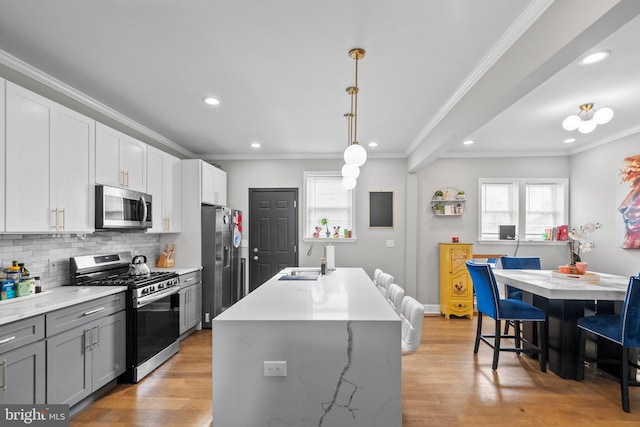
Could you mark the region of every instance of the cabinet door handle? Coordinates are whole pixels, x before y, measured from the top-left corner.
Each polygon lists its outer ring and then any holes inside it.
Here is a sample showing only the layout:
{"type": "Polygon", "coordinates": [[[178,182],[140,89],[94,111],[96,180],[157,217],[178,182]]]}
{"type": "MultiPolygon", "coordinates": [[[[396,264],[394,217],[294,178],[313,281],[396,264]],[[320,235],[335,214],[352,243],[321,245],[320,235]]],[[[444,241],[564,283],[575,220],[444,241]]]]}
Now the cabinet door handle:
{"type": "Polygon", "coordinates": [[[125,171],[126,183],[125,185],[128,189],[129,187],[129,171],[125,171]]]}
{"type": "Polygon", "coordinates": [[[127,186],[125,185],[124,170],[121,170],[119,174],[120,176],[120,185],[123,187],[127,186]]]}
{"type": "Polygon", "coordinates": [[[62,214],[62,224],[61,229],[64,230],[65,230],[66,224],[66,215],[65,208],[64,208],[61,210],[62,214]]]}
{"type": "Polygon", "coordinates": [[[92,344],[92,336],[90,336],[92,331],[92,329],[88,329],[90,330],[85,330],[84,335],[84,348],[86,349],[90,349],[92,344]]]}
{"type": "Polygon", "coordinates": [[[4,344],[13,340],[17,337],[15,336],[11,336],[13,337],[9,337],[4,339],[0,341],[0,345],[3,344],[4,344]]]}
{"type": "Polygon", "coordinates": [[[99,308],[92,310],[89,311],[84,313],[83,316],[87,316],[101,311],[105,309],[105,307],[99,307],[99,308]]]}
{"type": "Polygon", "coordinates": [[[99,325],[93,328],[96,330],[96,341],[94,343],[95,347],[96,346],[100,345],[100,327],[99,325]]]}
{"type": "Polygon", "coordinates": [[[55,225],[52,226],[52,227],[54,230],[58,230],[58,210],[57,208],[50,211],[53,213],[55,213],[54,220],[55,225]]]}
{"type": "Polygon", "coordinates": [[[6,379],[6,374],[7,364],[6,360],[4,360],[1,362],[2,366],[2,384],[0,387],[2,390],[6,390],[7,386],[6,379]]]}

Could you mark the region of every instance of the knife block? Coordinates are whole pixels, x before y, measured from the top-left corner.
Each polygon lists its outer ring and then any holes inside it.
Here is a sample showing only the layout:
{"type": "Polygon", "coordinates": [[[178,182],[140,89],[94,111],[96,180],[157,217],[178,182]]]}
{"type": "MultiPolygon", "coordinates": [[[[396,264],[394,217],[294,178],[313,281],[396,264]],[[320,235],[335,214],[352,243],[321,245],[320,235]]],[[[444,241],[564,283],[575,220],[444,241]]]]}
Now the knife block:
{"type": "Polygon", "coordinates": [[[161,254],[157,262],[157,267],[161,267],[165,268],[174,267],[175,265],[175,259],[168,259],[166,255],[165,254],[161,254]]]}

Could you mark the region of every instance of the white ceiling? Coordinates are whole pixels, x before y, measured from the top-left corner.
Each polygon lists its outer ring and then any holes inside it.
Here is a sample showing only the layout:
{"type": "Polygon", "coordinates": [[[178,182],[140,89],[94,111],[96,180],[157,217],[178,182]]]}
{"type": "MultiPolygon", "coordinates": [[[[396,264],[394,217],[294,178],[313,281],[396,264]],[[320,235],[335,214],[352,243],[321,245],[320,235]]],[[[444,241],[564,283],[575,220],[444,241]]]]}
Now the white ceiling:
{"type": "Polygon", "coordinates": [[[347,144],[347,123],[342,115],[350,109],[345,88],[354,84],[355,63],[346,52],[357,46],[368,52],[359,64],[359,97],[358,140],[363,145],[375,140],[380,146],[367,149],[371,157],[408,157],[410,170],[417,170],[435,158],[445,156],[566,155],[640,130],[640,80],[639,76],[640,2],[633,0],[400,0],[269,0],[147,0],[74,1],[0,0],[0,64],[87,101],[103,115],[115,110],[160,142],[178,148],[183,155],[213,160],[235,158],[327,158],[340,156],[347,144]],[[560,122],[586,101],[615,109],[614,120],[588,135],[564,131],[560,122]],[[600,48],[612,51],[608,61],[587,67],[576,64],[579,58],[600,48]],[[200,100],[210,94],[222,99],[220,107],[207,106],[200,100]],[[467,137],[477,141],[473,146],[460,145],[467,137]],[[561,142],[570,136],[577,139],[572,145],[561,142]],[[262,149],[251,149],[250,143],[261,142],[262,149]]]}

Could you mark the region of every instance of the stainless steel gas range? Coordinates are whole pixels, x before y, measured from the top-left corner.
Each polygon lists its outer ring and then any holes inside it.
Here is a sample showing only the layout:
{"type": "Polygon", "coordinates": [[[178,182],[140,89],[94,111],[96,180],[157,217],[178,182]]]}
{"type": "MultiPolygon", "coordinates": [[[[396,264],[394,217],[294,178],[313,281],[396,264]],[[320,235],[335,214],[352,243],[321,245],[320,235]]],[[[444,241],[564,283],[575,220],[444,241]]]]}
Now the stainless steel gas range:
{"type": "Polygon", "coordinates": [[[127,368],[125,373],[120,377],[119,381],[136,383],[179,351],[179,324],[180,320],[179,295],[179,281],[178,274],[174,272],[152,272],[147,275],[137,276],[128,274],[133,255],[129,251],[110,254],[78,256],[70,259],[71,284],[81,286],[127,286],[127,368]]]}

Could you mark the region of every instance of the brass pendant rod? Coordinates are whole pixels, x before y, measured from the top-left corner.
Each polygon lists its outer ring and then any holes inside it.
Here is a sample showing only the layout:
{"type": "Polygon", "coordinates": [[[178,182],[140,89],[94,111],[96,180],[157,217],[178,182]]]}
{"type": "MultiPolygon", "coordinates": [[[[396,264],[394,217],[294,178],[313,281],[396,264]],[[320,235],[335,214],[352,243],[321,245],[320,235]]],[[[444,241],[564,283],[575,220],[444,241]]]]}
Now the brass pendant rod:
{"type": "Polygon", "coordinates": [[[356,54],[355,59],[356,66],[355,67],[355,92],[354,111],[354,115],[353,138],[353,143],[357,145],[357,127],[358,95],[359,88],[358,87],[358,65],[359,59],[356,54]]]}

